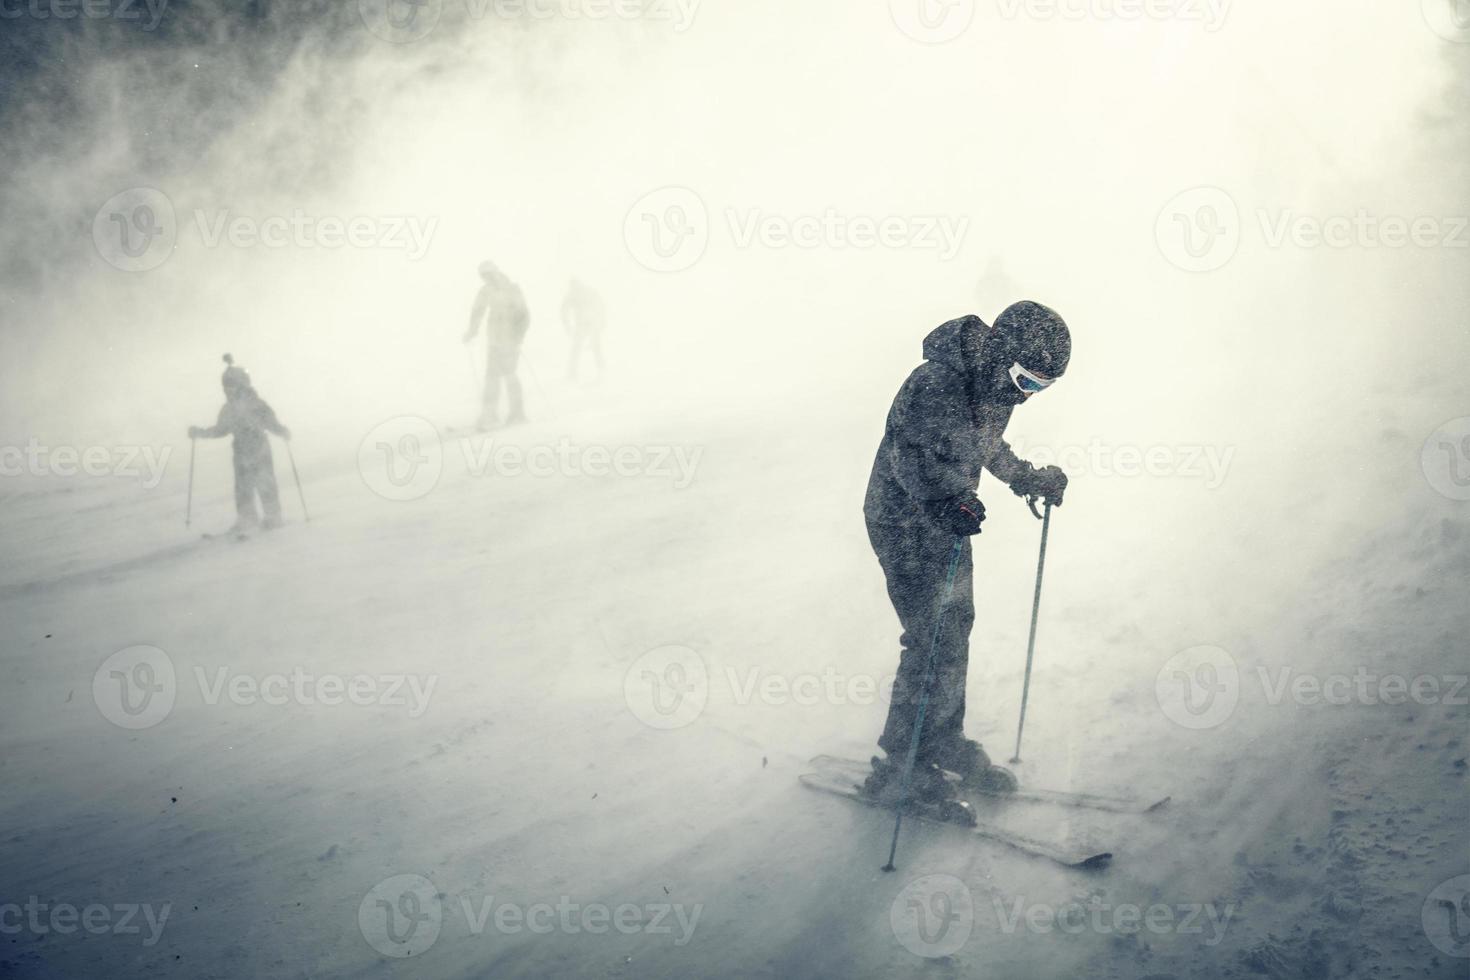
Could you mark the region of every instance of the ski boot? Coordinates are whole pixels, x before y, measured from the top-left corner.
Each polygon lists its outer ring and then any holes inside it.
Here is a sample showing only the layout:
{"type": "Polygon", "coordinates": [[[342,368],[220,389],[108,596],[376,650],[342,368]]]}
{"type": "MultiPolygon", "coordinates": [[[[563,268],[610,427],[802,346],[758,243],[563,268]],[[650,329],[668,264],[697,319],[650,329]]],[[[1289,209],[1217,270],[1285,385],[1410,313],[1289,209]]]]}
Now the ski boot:
{"type": "MultiPolygon", "coordinates": [[[[907,795],[904,806],[905,810],[938,820],[974,827],[976,819],[969,805],[958,797],[955,787],[938,766],[916,762],[910,778],[907,795]]],[[[861,788],[862,793],[881,805],[896,806],[903,791],[903,764],[875,756],[872,760],[873,769],[861,788]]]]}
{"type": "Polygon", "coordinates": [[[993,765],[988,755],[978,741],[962,737],[949,743],[936,757],[940,767],[959,776],[964,788],[992,795],[1013,793],[1020,787],[1014,774],[1004,767],[993,765]]]}

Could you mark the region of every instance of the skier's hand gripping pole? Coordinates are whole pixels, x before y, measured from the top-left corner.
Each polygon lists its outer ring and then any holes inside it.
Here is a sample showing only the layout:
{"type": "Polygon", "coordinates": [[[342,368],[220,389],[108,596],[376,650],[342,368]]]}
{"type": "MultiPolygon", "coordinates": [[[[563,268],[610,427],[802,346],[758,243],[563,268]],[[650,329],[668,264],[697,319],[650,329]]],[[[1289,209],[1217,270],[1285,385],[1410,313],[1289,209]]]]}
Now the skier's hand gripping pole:
{"type": "Polygon", "coordinates": [[[880,869],[890,873],[895,870],[894,860],[901,827],[903,809],[906,804],[912,775],[916,762],[920,736],[929,700],[938,642],[944,614],[951,602],[956,574],[966,537],[956,535],[942,600],[936,615],[931,638],[931,646],[925,666],[918,709],[900,786],[900,791],[895,810],[895,825],[887,863],[880,869]]]}

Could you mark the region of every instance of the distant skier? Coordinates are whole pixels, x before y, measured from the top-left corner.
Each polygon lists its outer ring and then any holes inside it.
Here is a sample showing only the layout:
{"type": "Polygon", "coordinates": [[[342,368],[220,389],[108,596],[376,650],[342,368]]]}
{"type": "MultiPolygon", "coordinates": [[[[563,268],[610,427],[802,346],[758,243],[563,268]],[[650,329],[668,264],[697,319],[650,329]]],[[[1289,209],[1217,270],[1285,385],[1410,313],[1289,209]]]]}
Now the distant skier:
{"type": "Polygon", "coordinates": [[[925,362],[912,372],[894,399],[869,480],[864,509],[870,541],[885,574],[888,591],[902,627],[900,660],[886,724],[878,743],[887,758],[875,757],[864,791],[884,799],[895,798],[913,735],[927,659],[940,616],[934,667],[910,794],[917,802],[938,803],[955,795],[942,770],[958,773],[971,785],[1000,789],[1015,787],[1009,772],[992,767],[983,747],[963,734],[969,634],[974,621],[971,536],[979,533],[986,511],[975,493],[983,468],[1018,494],[1060,505],[1068,480],[1058,466],[1035,467],[1017,457],[1002,436],[1014,408],[1061,377],[1070,357],[1070,333],[1060,315],[1038,303],[1023,300],[1004,309],[992,328],[974,314],[951,320],[934,329],[923,342],[925,362]],[[940,608],[957,539],[962,542],[950,605],[940,608]]]}
{"type": "Polygon", "coordinates": [[[476,336],[482,319],[485,323],[487,338],[486,369],[482,408],[478,425],[483,430],[498,425],[499,394],[502,382],[506,388],[508,405],[507,424],[525,422],[522,388],[517,373],[521,345],[529,325],[529,314],[522,290],[489,260],[480,263],[478,271],[483,282],[476,296],[470,316],[469,328],[463,339],[467,344],[476,336]]]}
{"type": "Polygon", "coordinates": [[[584,344],[590,349],[597,376],[601,377],[604,367],[604,359],[601,344],[601,335],[606,323],[605,305],[600,294],[578,278],[572,278],[561,307],[561,322],[572,340],[567,369],[567,379],[574,381],[578,379],[582,351],[584,344]]]}
{"type": "Polygon", "coordinates": [[[268,431],[290,440],[290,431],[279,422],[273,410],[252,387],[248,373],[234,363],[230,354],[224,354],[227,366],[220,379],[226,398],[214,426],[207,428],[191,426],[188,431],[189,438],[220,438],[233,435],[233,458],[237,520],[231,529],[231,533],[241,533],[259,526],[272,530],[282,524],[281,508],[268,431]],[[258,493],[264,513],[263,525],[256,508],[255,498],[258,493]]]}

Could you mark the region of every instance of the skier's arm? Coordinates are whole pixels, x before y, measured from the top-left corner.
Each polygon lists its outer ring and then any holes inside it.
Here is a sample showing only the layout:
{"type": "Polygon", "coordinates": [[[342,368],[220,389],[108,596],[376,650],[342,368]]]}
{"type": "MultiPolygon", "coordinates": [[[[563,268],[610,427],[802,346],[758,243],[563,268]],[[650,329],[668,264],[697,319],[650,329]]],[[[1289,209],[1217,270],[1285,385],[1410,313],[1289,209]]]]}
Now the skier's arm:
{"type": "Polygon", "coordinates": [[[194,427],[190,429],[190,438],[221,438],[232,433],[227,417],[229,406],[227,404],[221,408],[215,425],[207,428],[194,427]]]}
{"type": "Polygon", "coordinates": [[[260,404],[259,420],[264,429],[286,439],[290,439],[290,431],[280,423],[272,408],[262,400],[260,404]]]}
{"type": "Polygon", "coordinates": [[[574,303],[572,293],[568,292],[563,301],[561,306],[560,315],[563,326],[569,332],[573,330],[574,320],[574,303]]]}
{"type": "Polygon", "coordinates": [[[1060,506],[1068,481],[1064,471],[1054,465],[1038,468],[1017,456],[1006,442],[1002,440],[984,467],[1008,486],[1017,495],[1027,497],[1041,496],[1051,503],[1060,506]]]}
{"type": "Polygon", "coordinates": [[[983,467],[1013,490],[1017,484],[1027,485],[1037,470],[1034,466],[1016,455],[1009,444],[1003,440],[998,440],[997,447],[983,467]]]}
{"type": "Polygon", "coordinates": [[[488,290],[482,287],[478,292],[471,311],[468,329],[463,338],[464,342],[471,340],[476,334],[489,304],[488,290]]]}

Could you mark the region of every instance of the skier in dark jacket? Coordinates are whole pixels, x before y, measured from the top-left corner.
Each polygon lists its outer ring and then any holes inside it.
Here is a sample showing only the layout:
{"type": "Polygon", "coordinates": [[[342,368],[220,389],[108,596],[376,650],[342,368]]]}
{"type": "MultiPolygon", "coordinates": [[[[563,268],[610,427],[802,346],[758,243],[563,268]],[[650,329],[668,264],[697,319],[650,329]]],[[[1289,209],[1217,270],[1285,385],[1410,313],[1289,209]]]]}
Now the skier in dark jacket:
{"type": "Polygon", "coordinates": [[[1015,784],[1009,773],[991,766],[983,747],[963,734],[969,634],[974,621],[971,536],[979,533],[986,512],[975,493],[983,469],[1021,496],[1060,505],[1068,479],[1058,466],[1037,468],[1016,456],[1002,436],[1014,408],[1061,377],[1070,357],[1070,332],[1061,317],[1040,303],[1025,301],[1006,307],[992,328],[975,315],[940,324],[924,340],[925,362],[910,374],[893,402],[870,477],[864,509],[870,541],[884,571],[889,594],[902,627],[901,655],[886,724],[878,743],[888,758],[875,757],[866,792],[885,797],[895,794],[913,735],[931,641],[935,641],[935,660],[911,790],[915,799],[937,801],[954,795],[942,771],[956,772],[974,786],[1002,789],[1015,784]],[[957,541],[959,548],[952,599],[940,608],[957,541]]]}
{"type": "Polygon", "coordinates": [[[289,439],[290,431],[280,423],[271,407],[263,401],[251,385],[248,373],[234,364],[230,354],[223,356],[227,366],[220,379],[227,399],[220,411],[215,425],[208,428],[191,426],[188,431],[189,438],[221,438],[228,435],[233,437],[233,457],[237,519],[230,531],[238,533],[262,526],[254,500],[258,493],[265,517],[263,527],[270,530],[282,524],[279,494],[267,432],[289,439]]]}

